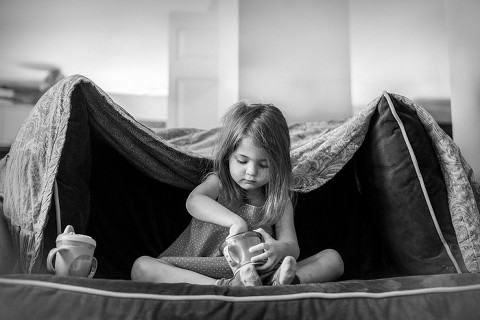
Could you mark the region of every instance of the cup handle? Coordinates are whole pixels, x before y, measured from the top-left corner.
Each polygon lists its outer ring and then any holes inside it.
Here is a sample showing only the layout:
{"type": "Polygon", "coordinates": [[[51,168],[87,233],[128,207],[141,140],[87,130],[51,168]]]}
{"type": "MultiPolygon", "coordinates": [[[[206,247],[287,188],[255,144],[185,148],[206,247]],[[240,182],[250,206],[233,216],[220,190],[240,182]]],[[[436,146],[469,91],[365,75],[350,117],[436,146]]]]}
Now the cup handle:
{"type": "Polygon", "coordinates": [[[47,270],[54,273],[55,272],[55,268],[53,266],[52,261],[54,256],[59,250],[59,248],[55,248],[49,251],[47,258],[47,270]]]}
{"type": "Polygon", "coordinates": [[[92,257],[92,264],[90,272],[88,276],[88,278],[92,278],[95,274],[97,269],[98,263],[96,258],[94,257],[92,257]]]}
{"type": "Polygon", "coordinates": [[[55,273],[56,271],[53,265],[53,258],[57,252],[71,248],[73,247],[71,246],[62,246],[60,247],[51,249],[47,257],[47,270],[51,272],[55,273]]]}

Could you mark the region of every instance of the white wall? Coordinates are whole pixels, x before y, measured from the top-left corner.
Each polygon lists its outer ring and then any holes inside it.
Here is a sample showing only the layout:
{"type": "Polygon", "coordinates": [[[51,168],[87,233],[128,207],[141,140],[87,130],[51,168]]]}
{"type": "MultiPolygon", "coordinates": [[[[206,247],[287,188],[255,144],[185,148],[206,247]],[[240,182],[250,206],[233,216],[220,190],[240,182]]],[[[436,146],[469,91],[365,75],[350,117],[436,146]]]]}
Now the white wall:
{"type": "Polygon", "coordinates": [[[23,65],[54,66],[60,67],[64,75],[81,74],[89,78],[111,95],[120,97],[120,104],[134,115],[146,120],[166,120],[166,105],[162,103],[168,94],[168,16],[171,11],[192,11],[203,10],[210,4],[210,0],[140,0],[136,1],[124,0],[86,0],[82,1],[66,0],[0,0],[0,81],[42,81],[47,72],[33,69],[23,65]],[[139,107],[142,102],[147,102],[147,106],[139,107]]]}
{"type": "Polygon", "coordinates": [[[445,10],[443,1],[433,0],[404,0],[400,1],[392,0],[350,0],[350,23],[352,102],[355,112],[381,94],[383,90],[403,95],[411,99],[430,100],[449,99],[450,93],[448,54],[445,17],[445,10]]]}
{"type": "Polygon", "coordinates": [[[447,12],[448,34],[450,58],[451,78],[452,122],[454,140],[460,148],[464,156],[475,172],[477,181],[480,177],[480,63],[480,25],[477,20],[480,12],[480,1],[472,0],[445,0],[447,12]]]}
{"type": "MultiPolygon", "coordinates": [[[[478,0],[336,0],[239,0],[238,31],[230,20],[230,29],[239,33],[239,72],[238,76],[239,98],[275,103],[282,108],[290,122],[346,118],[385,90],[404,95],[414,100],[452,100],[453,136],[476,172],[480,171],[479,97],[479,24],[475,17],[480,10],[478,0]]],[[[70,0],[0,0],[0,81],[41,79],[46,73],[22,67],[25,62],[59,66],[66,75],[80,73],[88,77],[113,96],[131,113],[147,119],[163,117],[166,112],[155,109],[168,92],[168,69],[166,40],[168,12],[172,10],[204,10],[211,0],[141,0],[133,2],[128,0],[85,0],[81,2],[70,0]],[[139,106],[140,100],[153,107],[139,106]]],[[[233,78],[228,73],[223,75],[224,79],[233,78]]]]}
{"type": "Polygon", "coordinates": [[[288,121],[294,122],[335,119],[343,119],[351,115],[350,80],[350,57],[348,27],[348,0],[304,0],[300,1],[278,0],[241,0],[239,4],[240,14],[240,57],[239,97],[254,102],[274,103],[283,111],[288,121]]]}
{"type": "MultiPolygon", "coordinates": [[[[239,4],[239,31],[230,21],[229,30],[240,33],[240,52],[238,57],[241,69],[236,87],[240,87],[239,98],[274,102],[285,108],[290,121],[343,118],[352,114],[349,106],[362,107],[385,89],[414,98],[450,98],[444,10],[443,2],[438,0],[406,1],[380,0],[297,0],[241,0],[239,4]]],[[[165,97],[168,92],[168,49],[166,45],[168,14],[171,10],[202,10],[209,5],[210,0],[165,0],[161,1],[141,0],[134,2],[127,0],[79,1],[43,0],[1,0],[0,5],[0,80],[43,78],[44,74],[20,67],[21,62],[59,65],[66,75],[80,73],[90,78],[108,93],[139,96],[141,100],[165,97]]],[[[142,111],[142,117],[156,117],[158,111],[153,111],[151,116],[142,111]]],[[[233,72],[223,73],[223,78],[231,80],[233,72]]],[[[137,104],[132,103],[126,108],[135,109],[137,104]]]]}
{"type": "Polygon", "coordinates": [[[219,40],[219,46],[218,77],[219,93],[217,118],[220,119],[229,107],[239,100],[239,11],[239,0],[218,0],[219,30],[218,29],[219,40]]]}
{"type": "Polygon", "coordinates": [[[167,17],[168,11],[163,3],[145,0],[133,1],[106,0],[98,1],[91,0],[79,1],[47,0],[32,1],[26,0],[2,0],[0,12],[0,42],[2,46],[0,69],[0,78],[8,80],[26,77],[29,70],[18,66],[23,63],[53,64],[61,67],[64,74],[68,75],[80,73],[90,78],[108,92],[143,95],[166,95],[168,91],[168,65],[166,44],[167,17]]]}

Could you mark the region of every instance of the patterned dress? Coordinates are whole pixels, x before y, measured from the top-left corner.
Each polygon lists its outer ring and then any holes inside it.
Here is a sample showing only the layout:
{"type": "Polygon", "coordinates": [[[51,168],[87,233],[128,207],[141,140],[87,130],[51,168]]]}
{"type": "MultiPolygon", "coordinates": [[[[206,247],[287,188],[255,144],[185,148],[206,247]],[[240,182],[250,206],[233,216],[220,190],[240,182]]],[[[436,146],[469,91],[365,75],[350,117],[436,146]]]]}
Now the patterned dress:
{"type": "MultiPolygon", "coordinates": [[[[229,228],[206,222],[201,221],[193,217],[191,223],[182,233],[159,257],[168,262],[180,268],[191,270],[204,275],[214,278],[229,278],[233,276],[230,266],[223,255],[220,251],[220,246],[225,240],[229,233],[229,228]]],[[[261,227],[273,237],[273,230],[271,225],[267,226],[259,226],[259,222],[264,214],[262,208],[244,203],[236,210],[230,209],[240,216],[246,221],[249,230],[261,227]]],[[[226,204],[225,197],[221,192],[217,201],[221,204],[228,208],[226,204]]]]}

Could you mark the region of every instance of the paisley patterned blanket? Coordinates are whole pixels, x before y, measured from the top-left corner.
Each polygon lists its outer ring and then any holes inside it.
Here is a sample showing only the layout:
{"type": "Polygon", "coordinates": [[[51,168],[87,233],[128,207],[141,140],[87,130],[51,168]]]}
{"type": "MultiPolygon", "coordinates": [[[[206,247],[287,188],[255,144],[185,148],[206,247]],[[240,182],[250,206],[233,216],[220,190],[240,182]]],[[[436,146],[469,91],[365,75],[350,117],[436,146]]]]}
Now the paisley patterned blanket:
{"type": "MultiPolygon", "coordinates": [[[[19,246],[21,270],[28,273],[34,272],[41,256],[44,232],[49,209],[53,202],[54,183],[58,170],[73,104],[71,97],[74,90],[80,90],[85,103],[89,126],[102,133],[103,137],[140,170],[155,179],[183,189],[192,189],[200,179],[199,167],[209,160],[217,130],[171,129],[153,131],[138,122],[89,79],[79,75],[74,75],[60,81],[41,98],[20,130],[11,148],[6,167],[4,201],[4,211],[14,240],[19,246]]],[[[369,128],[369,121],[375,109],[379,96],[359,113],[344,121],[299,123],[290,125],[292,144],[291,156],[293,161],[294,183],[293,190],[300,192],[308,192],[321,186],[328,181],[351,159],[362,143],[369,128]]],[[[402,96],[394,95],[398,99],[415,108],[433,142],[446,182],[452,217],[458,236],[467,231],[468,237],[473,237],[478,245],[475,252],[480,252],[480,224],[477,204],[480,203],[480,188],[473,176],[473,172],[462,156],[458,148],[424,109],[402,96]]]]}

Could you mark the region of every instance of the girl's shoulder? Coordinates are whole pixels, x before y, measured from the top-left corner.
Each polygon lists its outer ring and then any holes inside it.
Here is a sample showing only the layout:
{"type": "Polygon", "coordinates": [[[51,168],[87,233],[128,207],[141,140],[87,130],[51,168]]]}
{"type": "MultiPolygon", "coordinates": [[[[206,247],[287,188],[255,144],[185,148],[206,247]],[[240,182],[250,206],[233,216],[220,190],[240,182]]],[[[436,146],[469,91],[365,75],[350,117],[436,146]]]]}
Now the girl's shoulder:
{"type": "Polygon", "coordinates": [[[225,191],[226,193],[224,186],[223,188],[222,182],[217,172],[212,171],[206,175],[203,181],[211,185],[215,185],[217,188],[218,194],[216,199],[224,205],[225,205],[223,199],[224,201],[226,196],[225,191]]]}
{"type": "Polygon", "coordinates": [[[202,182],[191,191],[191,195],[196,194],[200,194],[205,195],[213,199],[217,199],[220,191],[220,184],[217,175],[209,175],[204,178],[202,182]]]}
{"type": "Polygon", "coordinates": [[[203,178],[203,182],[214,182],[219,184],[220,186],[221,184],[218,174],[215,172],[210,172],[203,178]]]}
{"type": "Polygon", "coordinates": [[[217,189],[217,192],[221,193],[221,190],[223,190],[221,180],[219,176],[216,172],[210,172],[212,173],[208,173],[203,180],[202,184],[204,184],[214,188],[217,189]]]}

